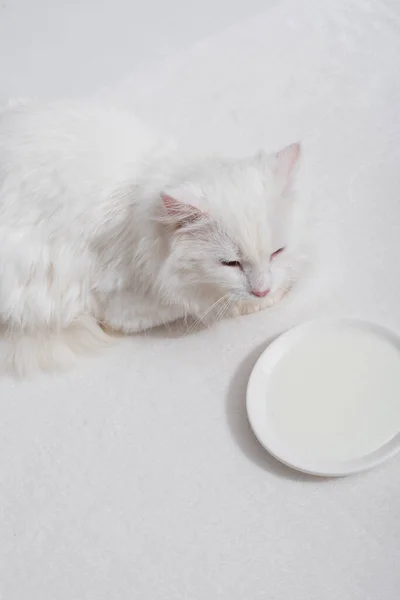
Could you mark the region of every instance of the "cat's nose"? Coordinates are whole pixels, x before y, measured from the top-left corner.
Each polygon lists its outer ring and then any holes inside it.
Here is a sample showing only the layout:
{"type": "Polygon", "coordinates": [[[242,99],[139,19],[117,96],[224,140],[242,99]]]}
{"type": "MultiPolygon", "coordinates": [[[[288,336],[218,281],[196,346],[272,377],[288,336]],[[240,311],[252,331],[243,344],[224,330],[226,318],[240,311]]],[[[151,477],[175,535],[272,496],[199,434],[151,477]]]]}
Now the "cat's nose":
{"type": "Polygon", "coordinates": [[[264,290],[251,290],[251,292],[254,296],[259,297],[264,297],[268,295],[270,291],[270,289],[266,289],[264,290]]]}

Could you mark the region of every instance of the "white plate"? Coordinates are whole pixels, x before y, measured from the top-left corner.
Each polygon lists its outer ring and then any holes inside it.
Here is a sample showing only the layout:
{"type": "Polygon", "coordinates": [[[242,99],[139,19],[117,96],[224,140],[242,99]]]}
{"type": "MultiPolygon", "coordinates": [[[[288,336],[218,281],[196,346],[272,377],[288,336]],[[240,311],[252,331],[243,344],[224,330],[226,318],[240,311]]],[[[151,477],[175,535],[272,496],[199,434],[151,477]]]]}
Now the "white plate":
{"type": "Polygon", "coordinates": [[[312,321],[289,330],[268,346],[255,365],[250,378],[247,391],[247,410],[250,423],[255,435],[268,452],[283,463],[297,470],[319,476],[341,476],[369,469],[383,462],[400,450],[400,347],[400,336],[378,325],[350,318],[337,318],[312,321]],[[311,375],[311,362],[317,367],[311,375]],[[363,396],[358,388],[357,384],[362,386],[363,396]],[[292,390],[296,384],[296,395],[292,390]]]}

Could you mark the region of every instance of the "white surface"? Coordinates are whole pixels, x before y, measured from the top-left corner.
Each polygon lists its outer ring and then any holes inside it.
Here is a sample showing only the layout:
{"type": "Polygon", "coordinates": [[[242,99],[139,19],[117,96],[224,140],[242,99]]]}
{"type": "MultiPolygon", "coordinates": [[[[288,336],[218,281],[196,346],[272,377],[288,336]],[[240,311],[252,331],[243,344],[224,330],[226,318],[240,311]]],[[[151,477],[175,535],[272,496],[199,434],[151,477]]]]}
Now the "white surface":
{"type": "Polygon", "coordinates": [[[261,444],[274,456],[286,464],[301,471],[317,475],[337,476],[364,471],[394,456],[400,449],[400,337],[377,325],[355,319],[334,318],[314,320],[291,329],[269,345],[259,359],[250,377],[247,392],[247,410],[250,424],[261,444]]]}
{"type": "MultiPolygon", "coordinates": [[[[271,149],[302,137],[304,144],[304,159],[297,189],[315,201],[314,227],[317,250],[312,274],[287,301],[276,309],[221,324],[216,329],[185,337],[158,332],[128,340],[102,358],[86,362],[70,374],[18,384],[6,379],[0,381],[1,581],[4,600],[180,600],[357,600],[398,599],[400,582],[399,458],[369,473],[340,480],[317,481],[290,472],[271,459],[250,432],[245,413],[245,390],[250,369],[269,340],[291,325],[319,316],[349,314],[376,321],[400,332],[399,293],[400,232],[399,111],[400,6],[396,0],[284,0],[265,5],[265,13],[244,20],[192,46],[173,45],[183,25],[181,20],[167,35],[178,54],[141,69],[109,92],[177,135],[183,142],[239,154],[261,145],[271,149]]],[[[44,19],[51,2],[24,2],[4,22],[6,31],[25,31],[25,46],[18,35],[7,34],[7,56],[2,55],[1,94],[42,92],[65,90],[85,88],[74,78],[91,55],[90,31],[78,54],[73,50],[81,22],[77,3],[52,2],[61,14],[54,27],[44,19]],[[57,63],[66,10],[69,14],[69,61],[57,63]],[[20,52],[36,57],[34,65],[23,63],[20,52]],[[33,13],[41,7],[41,21],[35,21],[33,13]]],[[[100,64],[93,75],[99,86],[131,68],[123,50],[116,50],[121,38],[115,29],[101,38],[110,67],[105,78],[100,64]]],[[[130,44],[145,30],[155,31],[152,20],[140,21],[141,4],[113,2],[120,23],[131,25],[130,44]]],[[[90,9],[95,27],[106,28],[100,11],[90,9]]],[[[183,11],[183,4],[169,3],[174,16],[183,11]]],[[[206,3],[212,21],[219,2],[206,3]]],[[[189,9],[182,21],[192,26],[189,9]]]]}
{"type": "Polygon", "coordinates": [[[199,2],[176,0],[148,0],[139,3],[128,0],[68,0],[0,0],[0,96],[36,94],[55,95],[92,92],[95,87],[116,81],[137,66],[165,55],[233,23],[241,17],[257,11],[276,0],[249,0],[245,2],[228,0],[203,0],[199,2]]]}

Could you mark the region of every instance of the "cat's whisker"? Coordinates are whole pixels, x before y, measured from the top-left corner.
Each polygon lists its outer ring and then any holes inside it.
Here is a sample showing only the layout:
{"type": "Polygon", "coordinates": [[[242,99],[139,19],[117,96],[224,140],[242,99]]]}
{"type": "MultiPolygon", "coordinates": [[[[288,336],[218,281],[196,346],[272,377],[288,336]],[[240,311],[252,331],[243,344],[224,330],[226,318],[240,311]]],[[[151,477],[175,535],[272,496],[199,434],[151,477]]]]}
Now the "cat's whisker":
{"type": "Polygon", "coordinates": [[[234,302],[234,299],[231,297],[227,297],[223,305],[219,309],[215,316],[213,323],[215,325],[224,318],[224,317],[234,302]]]}
{"type": "Polygon", "coordinates": [[[218,307],[218,309],[215,313],[213,321],[213,325],[215,325],[219,322],[221,314],[223,314],[224,313],[226,308],[229,303],[229,298],[226,298],[222,305],[218,307]]]}
{"type": "Polygon", "coordinates": [[[198,327],[199,326],[204,322],[204,318],[223,301],[229,296],[229,293],[223,296],[216,301],[207,308],[195,321],[187,331],[187,333],[192,333],[196,331],[198,327]]]}
{"type": "Polygon", "coordinates": [[[188,327],[187,333],[193,333],[197,331],[200,326],[204,323],[204,319],[223,299],[223,297],[222,297],[210,306],[198,317],[195,320],[189,328],[188,327]]]}

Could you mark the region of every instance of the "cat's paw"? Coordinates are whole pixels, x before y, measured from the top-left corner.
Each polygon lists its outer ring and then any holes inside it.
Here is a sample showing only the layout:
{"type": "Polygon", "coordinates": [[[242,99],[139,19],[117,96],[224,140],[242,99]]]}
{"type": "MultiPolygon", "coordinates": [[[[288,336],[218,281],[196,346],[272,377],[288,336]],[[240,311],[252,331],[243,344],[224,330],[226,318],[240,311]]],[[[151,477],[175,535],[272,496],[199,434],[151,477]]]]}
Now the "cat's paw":
{"type": "Polygon", "coordinates": [[[240,315],[246,315],[261,311],[272,306],[275,303],[268,298],[266,298],[258,302],[254,301],[250,301],[241,303],[238,307],[237,314],[240,315]]]}
{"type": "Polygon", "coordinates": [[[271,307],[277,304],[282,301],[282,300],[288,293],[291,289],[291,283],[286,283],[286,284],[282,286],[275,291],[269,294],[265,299],[266,303],[264,307],[271,307]]]}
{"type": "Polygon", "coordinates": [[[258,301],[250,301],[242,302],[234,307],[232,311],[232,316],[246,315],[254,313],[271,307],[279,303],[286,295],[289,291],[291,286],[289,284],[278,289],[274,292],[269,294],[264,298],[263,298],[258,301]]]}

